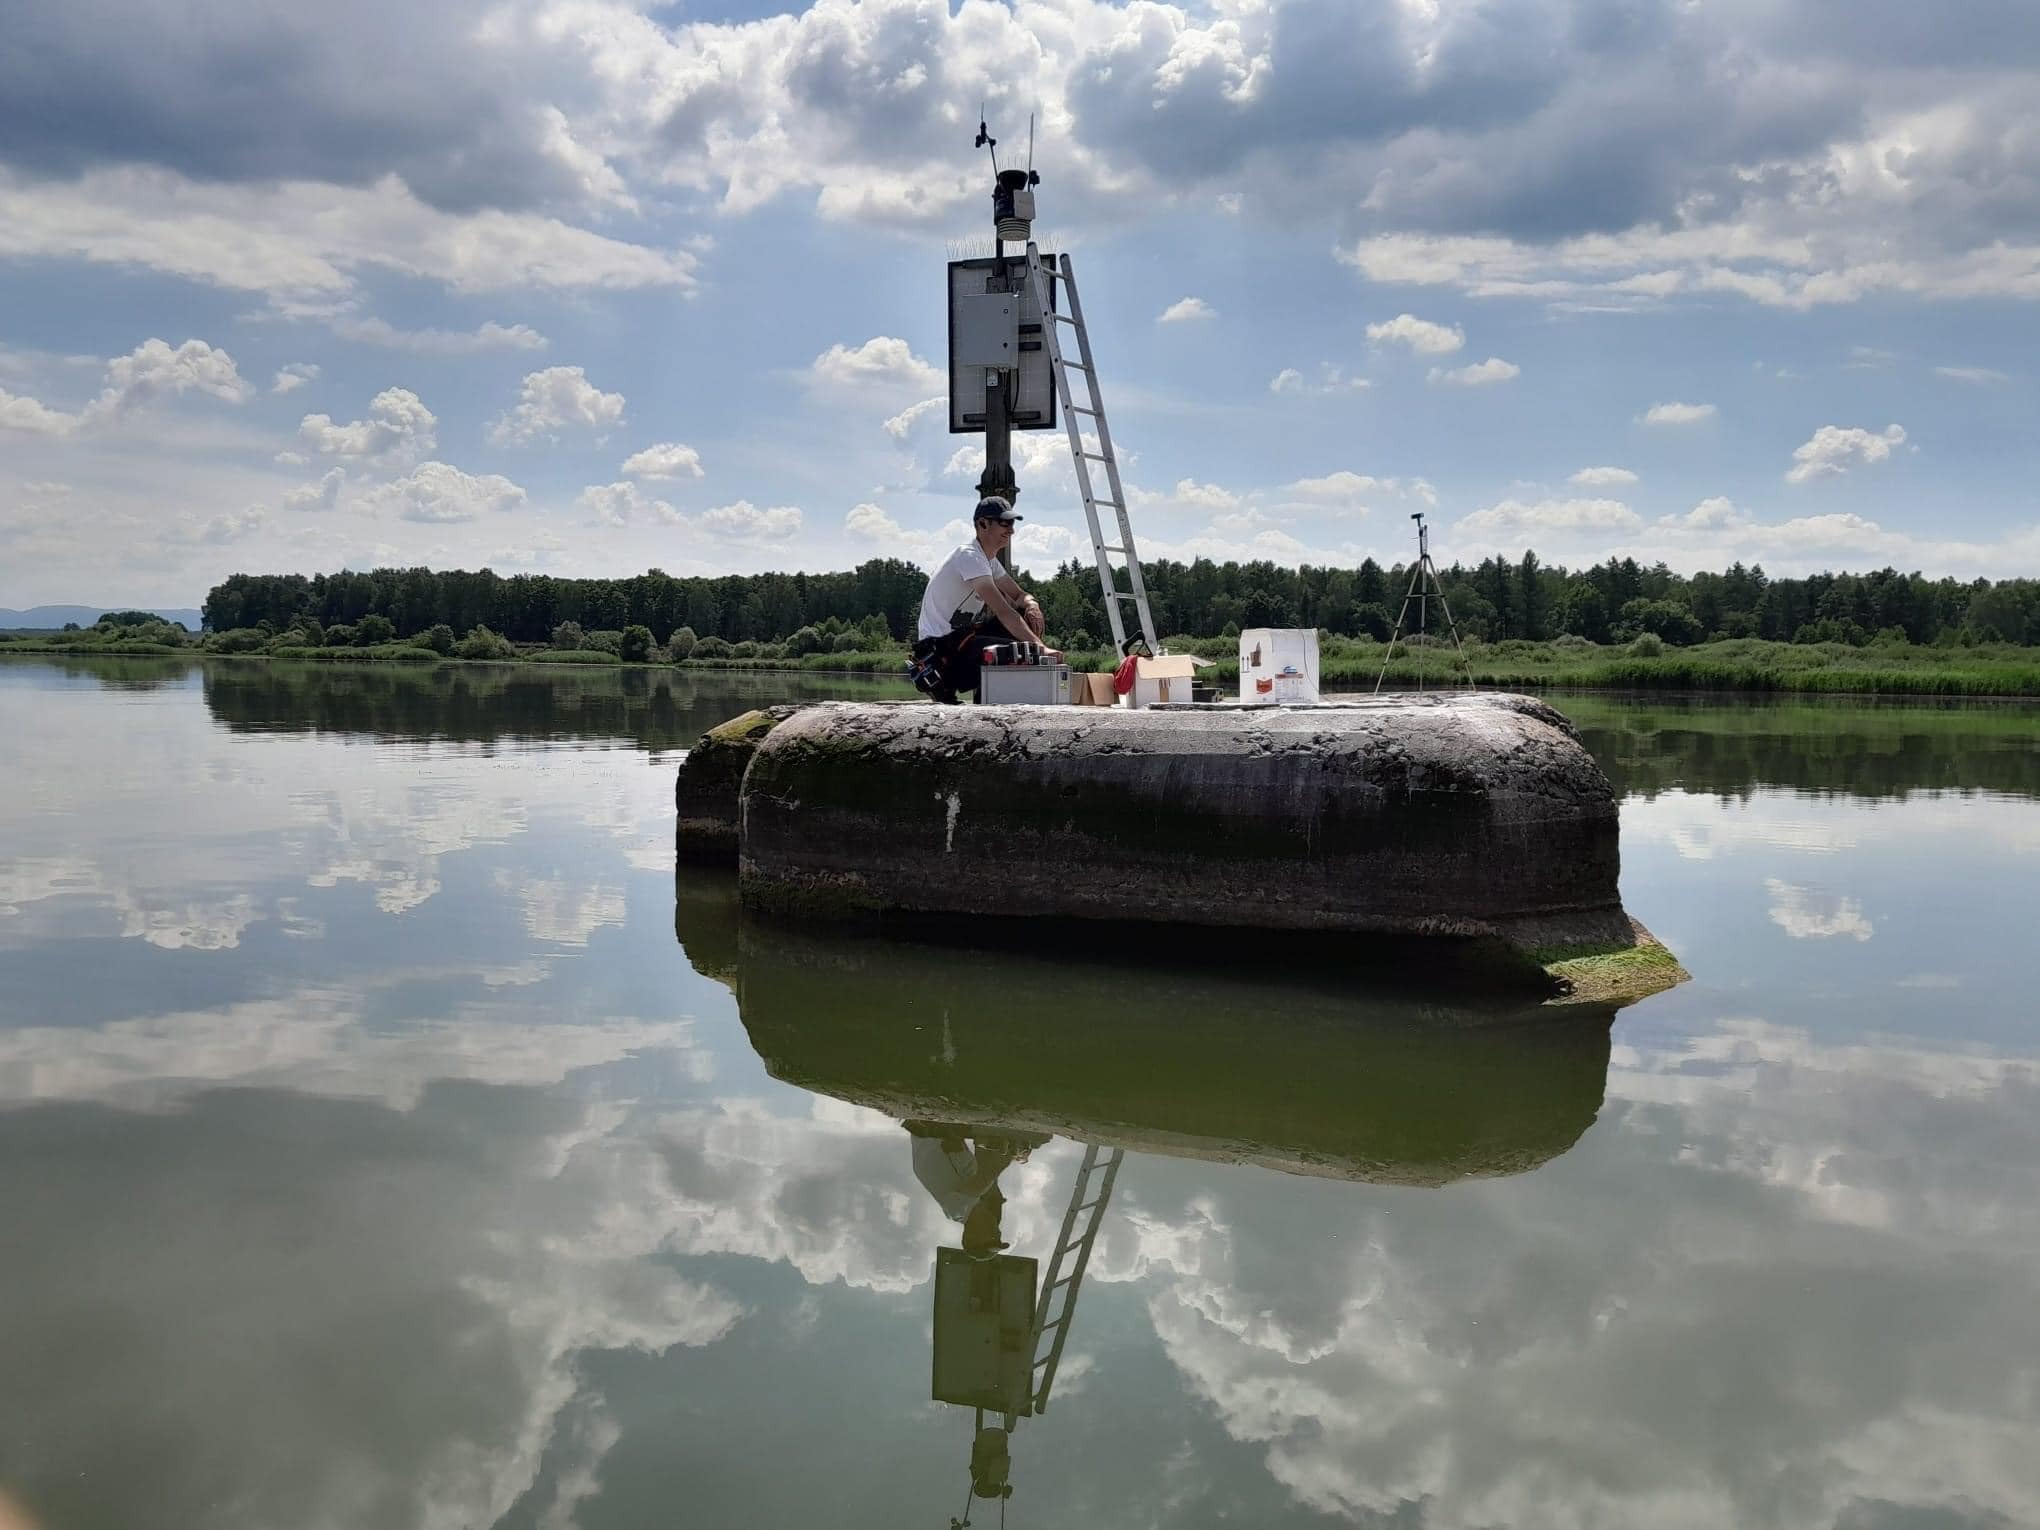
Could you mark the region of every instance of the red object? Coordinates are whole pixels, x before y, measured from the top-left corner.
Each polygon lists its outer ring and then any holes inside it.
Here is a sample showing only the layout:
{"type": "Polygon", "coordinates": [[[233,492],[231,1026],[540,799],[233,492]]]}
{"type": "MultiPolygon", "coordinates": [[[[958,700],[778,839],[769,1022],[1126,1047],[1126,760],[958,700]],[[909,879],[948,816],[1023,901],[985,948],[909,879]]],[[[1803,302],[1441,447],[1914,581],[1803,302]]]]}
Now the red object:
{"type": "Polygon", "coordinates": [[[1256,679],[1255,683],[1257,693],[1267,693],[1272,692],[1274,682],[1272,678],[1261,677],[1256,679]]]}
{"type": "Polygon", "coordinates": [[[1113,685],[1115,693],[1121,695],[1130,694],[1134,687],[1137,671],[1137,657],[1128,654],[1115,671],[1113,685]]]}

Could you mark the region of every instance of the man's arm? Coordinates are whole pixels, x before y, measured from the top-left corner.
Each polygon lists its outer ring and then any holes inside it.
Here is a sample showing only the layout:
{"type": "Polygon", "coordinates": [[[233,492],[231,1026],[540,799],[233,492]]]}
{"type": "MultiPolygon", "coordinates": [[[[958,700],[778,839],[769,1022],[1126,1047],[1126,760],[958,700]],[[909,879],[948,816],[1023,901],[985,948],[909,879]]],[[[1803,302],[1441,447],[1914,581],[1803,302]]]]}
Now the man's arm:
{"type": "Polygon", "coordinates": [[[1009,574],[1002,570],[995,578],[1000,589],[1029,626],[1029,640],[1039,640],[1045,629],[1045,621],[1038,603],[1033,595],[1028,592],[1009,574]]]}
{"type": "Polygon", "coordinates": [[[970,589],[984,602],[986,610],[992,614],[1016,641],[1037,642],[1038,634],[1029,624],[1025,615],[1007,596],[999,580],[986,576],[969,581],[970,589]]]}

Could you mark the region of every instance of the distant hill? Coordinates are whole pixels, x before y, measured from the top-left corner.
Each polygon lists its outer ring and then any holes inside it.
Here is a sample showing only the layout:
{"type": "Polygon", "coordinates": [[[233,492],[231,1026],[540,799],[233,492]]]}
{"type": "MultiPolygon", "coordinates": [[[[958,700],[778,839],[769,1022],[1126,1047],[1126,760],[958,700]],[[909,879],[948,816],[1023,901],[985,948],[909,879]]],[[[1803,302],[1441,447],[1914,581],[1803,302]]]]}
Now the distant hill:
{"type": "Polygon", "coordinates": [[[167,621],[180,622],[193,632],[199,631],[202,615],[195,609],[145,606],[129,607],[117,605],[86,606],[82,605],[44,605],[22,610],[0,608],[0,629],[56,630],[73,621],[82,627],[90,627],[102,615],[112,611],[131,609],[148,610],[167,621]]]}

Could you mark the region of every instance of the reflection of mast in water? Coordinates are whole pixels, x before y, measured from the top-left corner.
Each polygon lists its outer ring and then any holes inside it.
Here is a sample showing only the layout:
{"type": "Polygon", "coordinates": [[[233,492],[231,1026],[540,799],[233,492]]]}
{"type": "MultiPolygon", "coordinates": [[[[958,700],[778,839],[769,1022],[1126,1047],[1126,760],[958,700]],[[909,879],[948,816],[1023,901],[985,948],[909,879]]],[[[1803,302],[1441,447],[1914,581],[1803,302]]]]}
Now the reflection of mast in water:
{"type": "Polygon", "coordinates": [[[1005,1254],[999,1224],[1004,1198],[996,1180],[1006,1166],[1049,1138],[1037,1132],[995,1135],[960,1126],[908,1120],[905,1125],[914,1140],[914,1172],[950,1217],[963,1223],[961,1247],[938,1247],[935,1266],[932,1395],[936,1401],[973,1408],[975,1420],[963,1517],[951,1520],[952,1530],[970,1525],[970,1507],[975,1498],[1000,1501],[1010,1497],[1010,1438],[1020,1419],[1045,1411],[1084,1277],[1124,1152],[1087,1144],[1049,1265],[1047,1281],[1036,1290],[1038,1264],[1034,1258],[1005,1254]],[[987,1425],[987,1413],[1001,1421],[987,1425]]]}

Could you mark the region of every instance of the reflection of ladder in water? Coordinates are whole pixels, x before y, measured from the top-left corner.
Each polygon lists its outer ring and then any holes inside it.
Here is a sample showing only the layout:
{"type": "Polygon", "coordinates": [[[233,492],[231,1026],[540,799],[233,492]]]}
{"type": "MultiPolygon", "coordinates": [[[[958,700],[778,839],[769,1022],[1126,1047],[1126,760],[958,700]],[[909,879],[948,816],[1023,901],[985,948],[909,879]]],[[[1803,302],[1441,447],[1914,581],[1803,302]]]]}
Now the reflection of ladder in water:
{"type": "Polygon", "coordinates": [[[1122,1149],[1087,1145],[1044,1284],[1039,1296],[1033,1328],[1035,1338],[1029,1397],[1032,1413],[1044,1412],[1074,1314],[1082,1279],[1124,1155],[1122,1149]]]}
{"type": "Polygon", "coordinates": [[[1121,604],[1133,603],[1142,635],[1152,654],[1160,651],[1131,527],[1126,501],[1070,258],[1065,254],[1045,262],[1031,239],[1027,246],[1028,277],[1039,314],[1057,396],[1063,414],[1091,538],[1115,650],[1123,651],[1127,633],[1121,604]],[[1066,360],[1059,326],[1067,324],[1073,329],[1079,360],[1066,360]],[[1089,465],[1095,462],[1104,464],[1108,498],[1097,497],[1089,465]],[[1100,518],[1100,507],[1110,507],[1116,520],[1117,542],[1108,543],[1100,518]],[[1080,372],[1086,383],[1086,405],[1075,401],[1069,379],[1070,371],[1080,372]],[[1119,591],[1112,557],[1123,557],[1131,593],[1119,591]],[[1059,311],[1052,301],[1050,283],[1062,281],[1068,312],[1059,311]],[[1088,450],[1080,416],[1093,423],[1098,451],[1088,450]]]}

